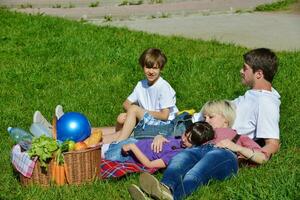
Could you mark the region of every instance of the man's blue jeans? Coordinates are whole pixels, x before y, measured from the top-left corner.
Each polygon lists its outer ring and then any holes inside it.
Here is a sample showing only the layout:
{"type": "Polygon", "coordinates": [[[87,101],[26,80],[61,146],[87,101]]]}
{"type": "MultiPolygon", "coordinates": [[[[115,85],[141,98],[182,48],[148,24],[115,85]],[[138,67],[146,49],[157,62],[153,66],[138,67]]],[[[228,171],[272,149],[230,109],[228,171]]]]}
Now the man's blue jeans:
{"type": "Polygon", "coordinates": [[[198,147],[189,148],[184,150],[175,156],[170,162],[167,168],[164,172],[161,182],[169,187],[173,193],[174,199],[176,200],[181,199],[189,195],[199,187],[203,185],[208,183],[211,179],[223,180],[237,173],[238,169],[238,163],[236,155],[230,151],[225,149],[217,148],[210,144],[206,144],[198,147]]]}

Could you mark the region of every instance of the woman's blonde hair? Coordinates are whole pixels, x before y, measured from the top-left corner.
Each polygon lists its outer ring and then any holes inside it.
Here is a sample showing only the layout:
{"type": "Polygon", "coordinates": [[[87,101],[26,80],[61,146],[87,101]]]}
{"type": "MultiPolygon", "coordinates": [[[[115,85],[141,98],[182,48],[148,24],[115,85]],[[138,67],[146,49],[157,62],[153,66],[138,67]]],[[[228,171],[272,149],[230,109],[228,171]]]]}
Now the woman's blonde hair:
{"type": "Polygon", "coordinates": [[[228,127],[232,127],[233,124],[236,116],[235,111],[235,107],[230,101],[226,100],[219,100],[217,101],[209,101],[202,107],[201,111],[203,115],[207,115],[216,114],[222,115],[228,123],[228,127]]]}

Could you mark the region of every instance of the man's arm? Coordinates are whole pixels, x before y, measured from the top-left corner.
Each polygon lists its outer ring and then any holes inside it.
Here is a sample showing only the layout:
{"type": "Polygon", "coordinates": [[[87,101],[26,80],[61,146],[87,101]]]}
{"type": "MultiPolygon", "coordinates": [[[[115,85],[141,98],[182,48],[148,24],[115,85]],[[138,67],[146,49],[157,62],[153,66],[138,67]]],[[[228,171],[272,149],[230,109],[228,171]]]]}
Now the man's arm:
{"type": "Polygon", "coordinates": [[[166,166],[163,160],[162,159],[158,159],[151,161],[147,158],[143,152],[133,143],[132,144],[128,144],[124,145],[122,149],[126,152],[130,151],[134,152],[133,153],[140,162],[142,164],[146,167],[151,168],[165,168],[166,166]]]}
{"type": "Polygon", "coordinates": [[[265,146],[262,147],[262,149],[266,152],[267,152],[269,158],[279,150],[280,146],[280,141],[277,139],[265,139],[265,146]]]}
{"type": "Polygon", "coordinates": [[[168,108],[164,108],[166,109],[163,109],[159,111],[149,111],[147,112],[155,118],[161,120],[168,120],[170,112],[170,109],[168,108]]]}
{"type": "MultiPolygon", "coordinates": [[[[254,150],[251,148],[250,148],[236,144],[230,140],[228,139],[224,139],[217,143],[216,146],[223,148],[227,148],[234,152],[236,152],[240,154],[246,158],[256,163],[261,164],[265,163],[268,159],[268,157],[263,153],[259,151],[255,150],[254,150]]],[[[250,137],[249,140],[251,140],[250,137]]],[[[253,140],[252,142],[254,142],[253,140]]]]}

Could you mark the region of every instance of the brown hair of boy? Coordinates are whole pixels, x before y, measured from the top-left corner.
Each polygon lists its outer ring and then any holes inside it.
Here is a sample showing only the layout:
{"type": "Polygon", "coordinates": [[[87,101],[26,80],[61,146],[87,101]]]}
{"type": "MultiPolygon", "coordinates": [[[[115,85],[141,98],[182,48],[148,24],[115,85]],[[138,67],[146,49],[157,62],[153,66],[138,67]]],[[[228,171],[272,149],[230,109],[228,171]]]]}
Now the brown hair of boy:
{"type": "Polygon", "coordinates": [[[139,63],[143,69],[144,67],[148,68],[152,68],[156,65],[162,70],[167,61],[167,59],[165,55],[160,49],[156,48],[148,48],[150,49],[146,49],[142,54],[139,59],[139,63]]]}

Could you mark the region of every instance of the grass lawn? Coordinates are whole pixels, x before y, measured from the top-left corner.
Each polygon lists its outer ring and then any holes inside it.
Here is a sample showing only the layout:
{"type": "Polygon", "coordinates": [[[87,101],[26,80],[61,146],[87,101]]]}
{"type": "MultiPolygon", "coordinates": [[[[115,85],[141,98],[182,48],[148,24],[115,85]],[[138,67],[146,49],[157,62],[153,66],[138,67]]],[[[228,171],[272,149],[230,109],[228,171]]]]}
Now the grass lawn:
{"type": "MultiPolygon", "coordinates": [[[[90,120],[93,126],[104,126],[113,125],[117,114],[122,111],[122,103],[134,87],[138,80],[143,79],[143,74],[137,60],[142,51],[149,47],[159,47],[167,54],[168,62],[162,75],[173,87],[177,92],[177,104],[180,109],[200,108],[207,100],[218,99],[232,99],[244,93],[246,89],[240,83],[239,70],[242,66],[243,62],[242,56],[248,49],[232,45],[220,44],[216,42],[206,42],[175,37],[166,37],[123,29],[106,27],[99,27],[61,19],[42,16],[35,16],[9,12],[0,8],[0,113],[1,119],[0,130],[0,164],[2,173],[0,177],[0,199],[32,199],[36,200],[47,199],[130,199],[127,188],[130,184],[138,182],[138,175],[132,175],[119,180],[97,181],[93,183],[80,186],[51,187],[46,189],[36,186],[26,188],[21,186],[17,176],[13,171],[10,161],[10,151],[13,144],[6,131],[8,126],[17,126],[28,130],[35,110],[40,110],[49,120],[53,116],[55,105],[60,104],[64,106],[65,111],[76,111],[84,113],[90,120]]],[[[274,86],[280,93],[282,97],[281,114],[281,151],[275,155],[268,164],[255,168],[245,168],[241,169],[238,176],[222,182],[212,181],[209,185],[198,190],[188,199],[300,199],[300,177],[299,173],[300,161],[300,114],[299,110],[300,100],[299,86],[300,82],[300,52],[277,52],[280,60],[280,67],[279,72],[274,81],[274,86]]],[[[162,177],[160,172],[157,177],[162,177]]]]}
{"type": "Polygon", "coordinates": [[[299,0],[279,0],[272,3],[266,4],[264,4],[260,5],[255,8],[255,11],[280,11],[285,10],[292,9],[293,6],[299,2],[299,0]]]}

